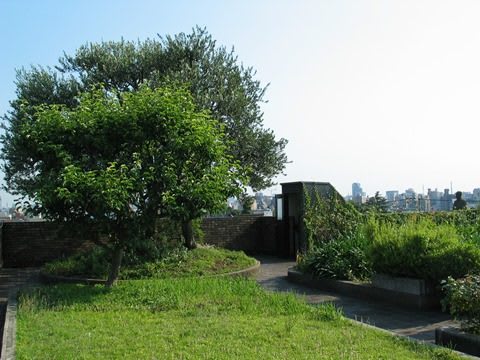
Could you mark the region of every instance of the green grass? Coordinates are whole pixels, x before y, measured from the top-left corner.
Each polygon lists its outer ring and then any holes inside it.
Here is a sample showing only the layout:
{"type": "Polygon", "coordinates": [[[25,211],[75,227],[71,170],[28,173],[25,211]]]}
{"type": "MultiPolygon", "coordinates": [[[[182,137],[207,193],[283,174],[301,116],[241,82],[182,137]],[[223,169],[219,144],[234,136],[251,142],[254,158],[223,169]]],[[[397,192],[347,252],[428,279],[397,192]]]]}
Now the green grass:
{"type": "MultiPolygon", "coordinates": [[[[120,279],[135,279],[180,277],[212,275],[227,273],[247,268],[255,264],[255,259],[249,257],[242,252],[210,247],[200,247],[190,251],[183,249],[176,249],[163,258],[155,262],[145,262],[135,265],[127,265],[122,267],[120,273],[120,279]]],[[[89,253],[75,255],[66,259],[57,260],[45,265],[43,271],[50,274],[65,276],[83,276],[103,278],[107,277],[109,265],[102,250],[97,249],[89,253]]]]}
{"type": "Polygon", "coordinates": [[[172,279],[126,281],[111,289],[78,285],[60,285],[35,289],[20,295],[17,319],[17,359],[24,359],[389,359],[456,359],[456,355],[446,350],[435,350],[358,325],[346,319],[331,305],[313,307],[291,294],[266,293],[253,280],[224,278],[178,278],[172,279]]]}

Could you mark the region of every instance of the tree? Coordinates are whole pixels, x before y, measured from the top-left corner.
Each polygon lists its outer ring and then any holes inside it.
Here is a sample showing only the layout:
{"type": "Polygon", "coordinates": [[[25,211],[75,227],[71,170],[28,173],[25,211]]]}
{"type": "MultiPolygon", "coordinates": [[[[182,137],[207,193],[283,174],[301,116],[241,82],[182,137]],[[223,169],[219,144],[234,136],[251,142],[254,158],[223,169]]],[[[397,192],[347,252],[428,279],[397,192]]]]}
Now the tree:
{"type": "Polygon", "coordinates": [[[377,191],[373,197],[368,198],[367,202],[363,205],[363,207],[366,211],[371,210],[373,210],[379,212],[387,212],[388,210],[388,203],[385,197],[381,196],[379,192],[377,191]]]}
{"type": "MultiPolygon", "coordinates": [[[[249,178],[249,184],[255,191],[272,185],[272,178],[284,170],[287,159],[284,149],[287,143],[285,139],[276,139],[272,131],[263,127],[263,115],[260,108],[266,90],[255,77],[255,71],[250,67],[244,67],[238,60],[233,51],[227,51],[224,47],[218,46],[206,30],[197,27],[188,35],[181,33],[175,36],[136,42],[127,41],[90,43],[80,47],[74,55],[63,55],[55,69],[43,68],[33,68],[28,71],[19,71],[17,78],[17,91],[18,99],[12,103],[13,111],[6,117],[9,123],[21,122],[24,115],[18,108],[19,101],[26,100],[33,105],[44,104],[64,104],[70,107],[76,106],[78,93],[98,84],[103,84],[106,90],[126,92],[137,91],[143,83],[153,88],[168,85],[186,84],[193,97],[197,110],[208,110],[213,118],[224,124],[229,144],[228,153],[241,164],[244,176],[249,178]]],[[[13,157],[21,159],[17,166],[20,172],[22,168],[22,145],[10,141],[5,148],[8,158],[14,162],[13,157]]],[[[17,173],[17,168],[12,167],[10,177],[17,173]]]]}
{"type": "Polygon", "coordinates": [[[111,250],[112,260],[107,286],[111,286],[117,280],[124,250],[130,244],[140,240],[153,225],[158,214],[170,215],[187,221],[202,213],[223,207],[224,199],[238,192],[239,166],[227,153],[227,144],[221,125],[204,112],[198,112],[188,91],[183,89],[161,88],[154,90],[141,86],[136,92],[117,92],[100,88],[80,95],[77,106],[71,108],[66,104],[33,106],[29,103],[17,103],[17,112],[22,114],[22,122],[12,123],[3,140],[7,150],[21,143],[23,149],[22,157],[26,160],[19,172],[14,154],[7,153],[5,167],[10,191],[24,199],[24,207],[30,212],[41,213],[48,219],[69,221],[93,227],[101,234],[108,236],[108,241],[102,244],[111,250]]]}

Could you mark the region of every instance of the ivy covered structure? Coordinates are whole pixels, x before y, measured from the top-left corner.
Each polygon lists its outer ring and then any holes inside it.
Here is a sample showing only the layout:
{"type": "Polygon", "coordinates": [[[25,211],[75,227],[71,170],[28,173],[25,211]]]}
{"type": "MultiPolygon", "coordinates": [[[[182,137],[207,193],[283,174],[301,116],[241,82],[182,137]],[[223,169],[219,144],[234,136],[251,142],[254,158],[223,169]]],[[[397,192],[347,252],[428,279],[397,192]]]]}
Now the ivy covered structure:
{"type": "Polygon", "coordinates": [[[276,196],[277,220],[281,222],[281,229],[277,244],[279,253],[281,255],[293,258],[300,254],[304,253],[308,250],[309,236],[305,221],[305,215],[311,205],[317,202],[321,199],[327,203],[334,201],[344,202],[343,198],[337,190],[329,182],[298,182],[282,183],[282,194],[276,196]]]}

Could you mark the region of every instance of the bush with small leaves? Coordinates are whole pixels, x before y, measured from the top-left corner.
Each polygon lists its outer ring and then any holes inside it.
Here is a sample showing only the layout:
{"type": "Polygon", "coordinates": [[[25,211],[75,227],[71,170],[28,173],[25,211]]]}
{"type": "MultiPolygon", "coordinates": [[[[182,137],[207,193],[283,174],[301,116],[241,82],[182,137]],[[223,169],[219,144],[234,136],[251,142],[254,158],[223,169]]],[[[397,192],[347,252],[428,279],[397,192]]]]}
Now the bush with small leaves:
{"type": "Polygon", "coordinates": [[[470,333],[480,335],[480,275],[476,274],[477,275],[468,275],[464,278],[456,280],[450,277],[447,280],[442,282],[444,292],[445,290],[446,295],[442,302],[444,310],[449,308],[450,312],[456,319],[460,320],[461,324],[463,330],[470,333]]]}

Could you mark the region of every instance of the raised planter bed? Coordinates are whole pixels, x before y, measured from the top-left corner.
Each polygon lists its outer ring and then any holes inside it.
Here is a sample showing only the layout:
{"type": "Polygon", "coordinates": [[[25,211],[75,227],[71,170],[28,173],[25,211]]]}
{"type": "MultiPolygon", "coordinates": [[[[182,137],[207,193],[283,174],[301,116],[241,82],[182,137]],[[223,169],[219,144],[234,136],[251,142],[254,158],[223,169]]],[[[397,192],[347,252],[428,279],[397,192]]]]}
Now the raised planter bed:
{"type": "MultiPolygon", "coordinates": [[[[83,284],[87,285],[104,284],[106,283],[106,280],[101,279],[97,279],[77,277],[69,277],[49,274],[41,271],[39,276],[40,282],[45,284],[68,283],[83,284]]],[[[257,260],[255,264],[247,268],[240,270],[232,272],[212,275],[208,275],[214,277],[230,276],[237,277],[237,276],[244,277],[252,277],[259,271],[261,263],[257,260]]]]}
{"type": "Polygon", "coordinates": [[[457,328],[451,327],[445,327],[436,329],[435,334],[435,344],[450,347],[457,351],[469,354],[475,356],[480,356],[480,336],[466,333],[457,328]]]}
{"type": "Polygon", "coordinates": [[[394,282],[396,278],[377,278],[375,286],[373,283],[362,283],[342,280],[324,279],[316,279],[310,274],[305,274],[291,267],[288,271],[288,279],[293,282],[316,288],[323,290],[335,292],[348,296],[369,300],[382,301],[394,304],[399,306],[424,310],[438,310],[441,308],[440,301],[440,295],[433,291],[429,285],[421,284],[415,279],[406,279],[414,281],[406,281],[402,277],[398,283],[394,282]]]}
{"type": "Polygon", "coordinates": [[[437,289],[434,283],[421,279],[398,277],[394,277],[383,274],[375,274],[372,278],[372,285],[375,287],[398,292],[405,293],[422,296],[438,296],[439,294],[437,289]]]}

